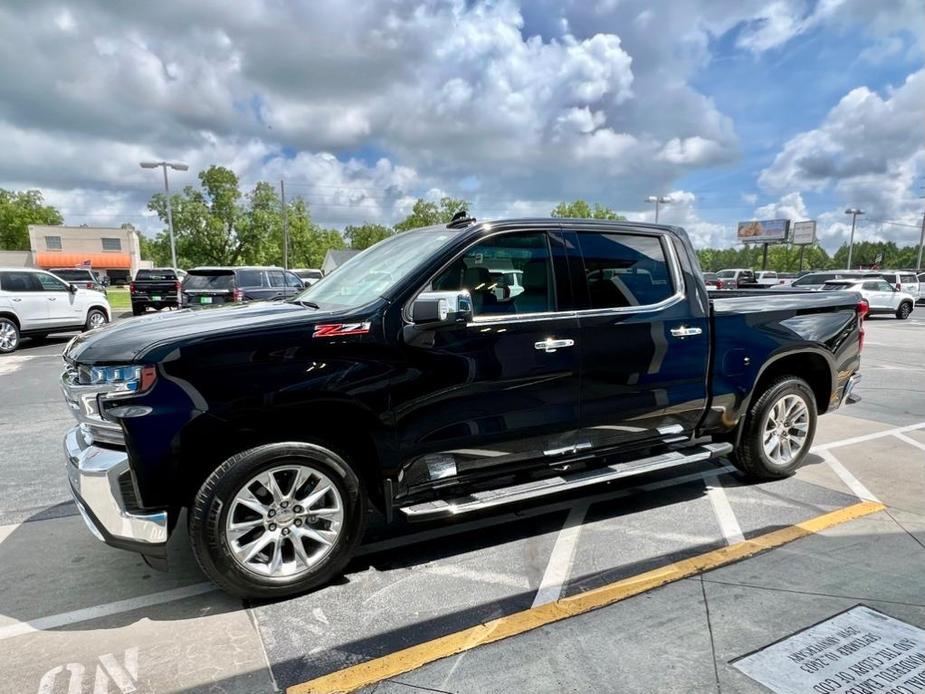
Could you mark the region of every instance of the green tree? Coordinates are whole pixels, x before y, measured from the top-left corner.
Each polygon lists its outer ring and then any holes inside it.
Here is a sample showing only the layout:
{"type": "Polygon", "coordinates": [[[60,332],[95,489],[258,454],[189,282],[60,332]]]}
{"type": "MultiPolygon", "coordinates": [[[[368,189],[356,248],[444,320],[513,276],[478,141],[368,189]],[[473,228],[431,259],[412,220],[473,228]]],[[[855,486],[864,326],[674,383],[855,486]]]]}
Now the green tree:
{"type": "Polygon", "coordinates": [[[437,203],[420,199],[415,202],[411,212],[406,218],[394,226],[395,232],[401,232],[416,228],[448,223],[456,213],[462,210],[468,210],[469,204],[466,200],[444,197],[437,203]]]}
{"type": "Polygon", "coordinates": [[[579,199],[570,203],[562,202],[557,205],[551,212],[551,216],[563,218],[589,218],[594,219],[624,221],[625,217],[608,208],[596,203],[591,207],[588,202],[579,199]]]}
{"type": "Polygon", "coordinates": [[[366,223],[356,226],[347,226],[344,231],[344,237],[347,241],[352,249],[359,250],[363,250],[386,238],[392,236],[395,232],[388,227],[377,224],[366,223]]]}
{"type": "Polygon", "coordinates": [[[28,231],[28,225],[33,224],[58,225],[63,223],[62,215],[53,206],[45,205],[42,193],[36,189],[19,192],[0,189],[0,250],[30,250],[28,231]]]}
{"type": "Polygon", "coordinates": [[[326,254],[328,250],[344,249],[345,245],[344,238],[335,230],[323,229],[312,221],[307,203],[301,198],[297,198],[291,202],[287,204],[288,226],[290,241],[289,267],[320,268],[326,254]]]}
{"type": "MultiPolygon", "coordinates": [[[[239,179],[233,171],[219,166],[212,166],[199,173],[200,188],[189,186],[171,197],[178,261],[182,268],[198,265],[283,264],[283,225],[281,203],[275,187],[266,182],[259,182],[247,194],[241,193],[239,179]]],[[[319,267],[328,248],[344,248],[344,240],[337,231],[322,229],[311,220],[308,207],[304,200],[298,198],[286,204],[291,266],[319,267]]],[[[154,261],[169,262],[169,233],[165,229],[152,241],[145,244],[154,261]]],[[[148,206],[166,222],[166,198],[161,194],[153,196],[148,206]]]]}

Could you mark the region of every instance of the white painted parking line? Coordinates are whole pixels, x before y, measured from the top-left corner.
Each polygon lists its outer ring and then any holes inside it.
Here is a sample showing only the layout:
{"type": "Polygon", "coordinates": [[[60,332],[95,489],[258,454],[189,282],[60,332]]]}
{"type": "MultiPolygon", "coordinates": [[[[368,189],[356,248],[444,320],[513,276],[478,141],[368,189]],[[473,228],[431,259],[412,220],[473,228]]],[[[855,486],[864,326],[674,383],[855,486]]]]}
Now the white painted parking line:
{"type": "Polygon", "coordinates": [[[191,597],[215,591],[217,587],[209,581],[188,586],[90,607],[40,618],[26,622],[20,622],[0,628],[0,641],[34,632],[58,628],[78,623],[191,597]]]}
{"type": "Polygon", "coordinates": [[[717,521],[728,545],[744,542],[745,538],[722,485],[719,475],[704,476],[704,481],[707,491],[707,495],[711,503],[717,521]]]}
{"type": "Polygon", "coordinates": [[[5,525],[0,526],[0,544],[12,534],[16,529],[20,527],[20,523],[5,525]]]}
{"type": "Polygon", "coordinates": [[[877,432],[818,445],[812,448],[811,452],[821,455],[824,452],[833,449],[865,442],[910,431],[914,431],[920,429],[925,428],[925,422],[921,422],[916,424],[893,428],[877,432]]]}
{"type": "Polygon", "coordinates": [[[560,597],[563,586],[568,579],[574,558],[581,529],[589,504],[581,504],[572,508],[566,519],[564,524],[558,535],[532,605],[534,607],[556,601],[560,597]]]}
{"type": "Polygon", "coordinates": [[[861,481],[845,468],[843,464],[829,451],[823,451],[820,455],[846,485],[859,499],[878,502],[879,500],[861,481]]]}
{"type": "Polygon", "coordinates": [[[925,444],[901,433],[896,433],[894,437],[908,444],[925,451],[925,444]]]}

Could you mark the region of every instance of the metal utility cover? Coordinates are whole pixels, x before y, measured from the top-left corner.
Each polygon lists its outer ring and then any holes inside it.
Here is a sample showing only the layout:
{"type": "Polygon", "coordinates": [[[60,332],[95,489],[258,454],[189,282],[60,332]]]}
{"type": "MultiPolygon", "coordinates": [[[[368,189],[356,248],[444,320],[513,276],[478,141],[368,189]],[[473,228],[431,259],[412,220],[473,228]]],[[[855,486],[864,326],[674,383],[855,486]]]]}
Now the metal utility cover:
{"type": "Polygon", "coordinates": [[[925,692],[925,630],[903,622],[863,605],[859,605],[732,662],[735,668],[779,694],[862,694],[881,692],[925,692]]]}

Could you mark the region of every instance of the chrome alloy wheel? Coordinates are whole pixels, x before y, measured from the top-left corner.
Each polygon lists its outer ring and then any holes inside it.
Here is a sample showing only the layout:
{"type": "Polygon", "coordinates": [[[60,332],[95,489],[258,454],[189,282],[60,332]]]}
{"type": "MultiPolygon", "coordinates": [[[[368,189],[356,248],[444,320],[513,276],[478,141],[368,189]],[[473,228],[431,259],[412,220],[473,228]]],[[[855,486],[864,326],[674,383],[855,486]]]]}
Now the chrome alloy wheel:
{"type": "Polygon", "coordinates": [[[330,477],[309,465],[295,464],[276,467],[256,475],[243,485],[231,502],[225,526],[225,538],[235,560],[244,568],[260,575],[277,578],[289,578],[308,572],[327,556],[337,542],[342,530],[344,510],[340,493],[330,477]]]}
{"type": "Polygon", "coordinates": [[[810,417],[808,405],[802,397],[793,393],[784,395],[770,408],[763,430],[762,442],[765,454],[773,464],[783,466],[789,465],[800,453],[805,446],[808,434],[810,417]]]}
{"type": "Polygon", "coordinates": [[[18,337],[16,329],[13,323],[9,321],[0,322],[0,349],[7,351],[12,351],[17,345],[18,341],[18,337]]]}
{"type": "Polygon", "coordinates": [[[92,311],[89,317],[89,328],[94,329],[100,327],[106,323],[106,317],[102,312],[98,311],[92,311]]]}

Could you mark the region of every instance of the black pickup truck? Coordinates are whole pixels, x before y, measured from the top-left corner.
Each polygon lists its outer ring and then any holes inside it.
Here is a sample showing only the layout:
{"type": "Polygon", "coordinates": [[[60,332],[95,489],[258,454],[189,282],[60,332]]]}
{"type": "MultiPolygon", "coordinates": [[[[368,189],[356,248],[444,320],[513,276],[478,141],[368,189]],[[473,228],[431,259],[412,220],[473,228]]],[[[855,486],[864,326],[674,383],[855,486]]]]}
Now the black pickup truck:
{"type": "Polygon", "coordinates": [[[133,313],[136,316],[145,313],[148,308],[153,308],[157,310],[168,307],[178,307],[180,300],[180,288],[186,275],[185,271],[172,268],[142,268],[137,271],[134,279],[130,284],[130,295],[133,313]]]}
{"type": "Polygon", "coordinates": [[[64,393],[80,424],[65,436],[67,468],[73,495],[91,531],[109,544],[139,552],[153,565],[164,565],[168,538],[185,506],[193,550],[204,571],[227,592],[267,598],[300,592],[327,581],[342,569],[363,535],[367,513],[375,506],[387,520],[432,520],[494,508],[660,469],[727,456],[753,479],[781,478],[793,473],[810,450],[818,416],[853,400],[863,338],[864,303],[856,293],[734,291],[710,298],[688,236],[677,227],[586,220],[540,219],[482,222],[460,218],[449,224],[401,233],[368,249],[293,299],[144,316],[75,337],[65,350],[64,393]]]}

